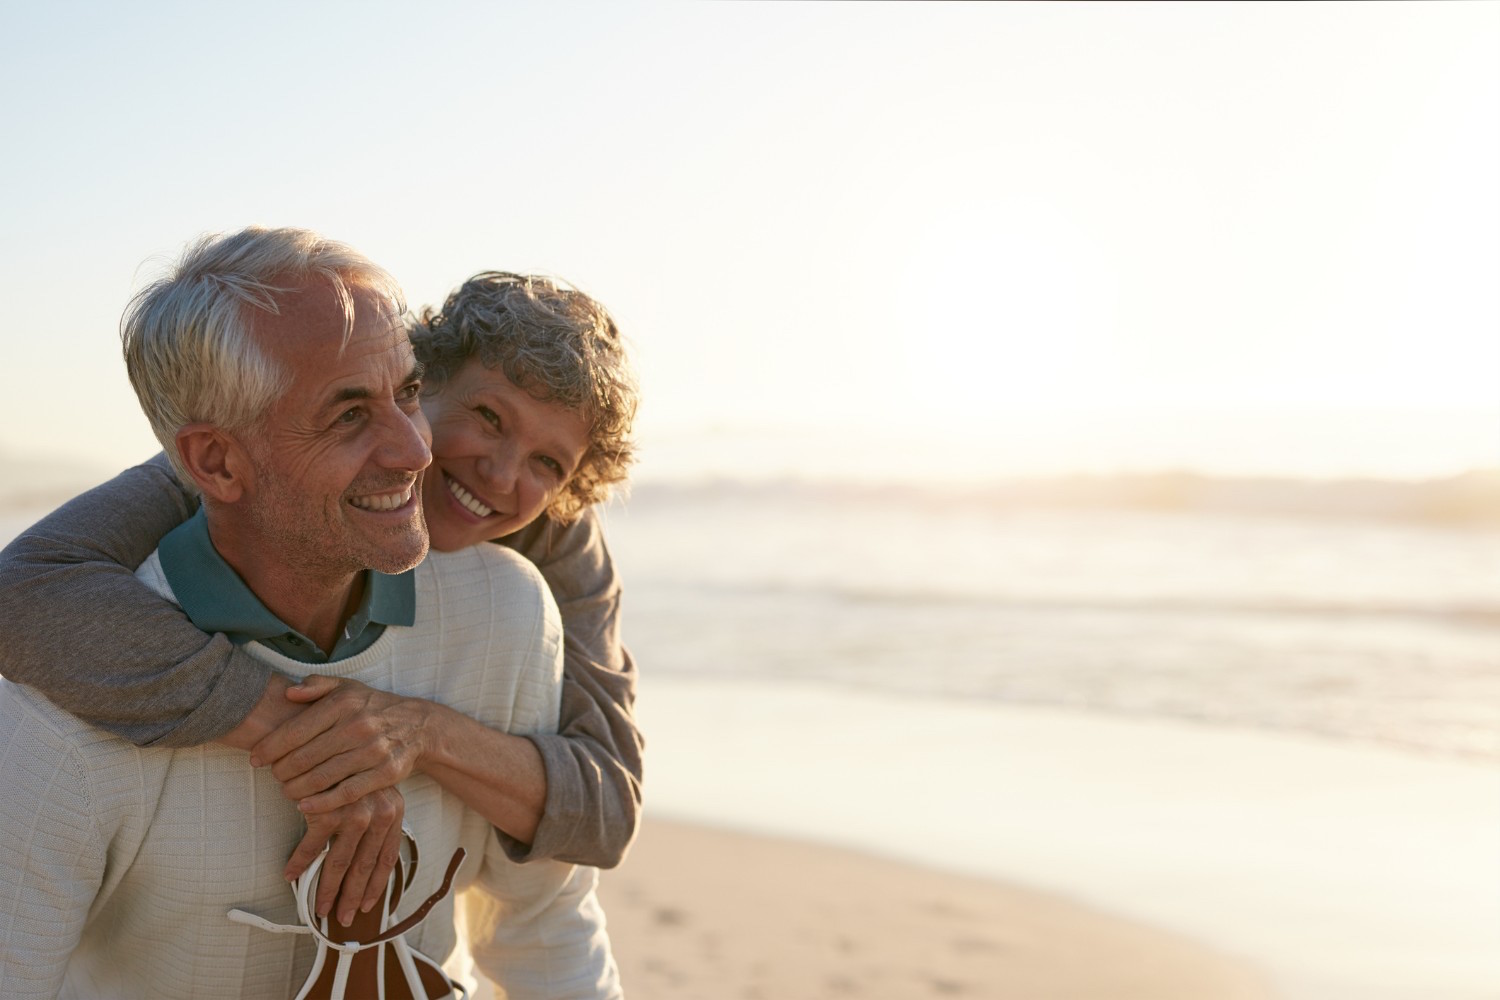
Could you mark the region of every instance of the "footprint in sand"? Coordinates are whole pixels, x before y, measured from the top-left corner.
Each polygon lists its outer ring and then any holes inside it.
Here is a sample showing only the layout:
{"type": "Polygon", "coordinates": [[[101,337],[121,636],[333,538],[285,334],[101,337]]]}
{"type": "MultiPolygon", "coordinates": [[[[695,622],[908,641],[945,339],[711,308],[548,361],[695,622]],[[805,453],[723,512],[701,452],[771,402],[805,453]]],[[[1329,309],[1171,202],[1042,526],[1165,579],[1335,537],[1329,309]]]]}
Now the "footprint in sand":
{"type": "Polygon", "coordinates": [[[652,914],[653,922],[659,926],[667,927],[684,926],[688,921],[688,915],[686,911],[671,907],[659,907],[652,914]]]}

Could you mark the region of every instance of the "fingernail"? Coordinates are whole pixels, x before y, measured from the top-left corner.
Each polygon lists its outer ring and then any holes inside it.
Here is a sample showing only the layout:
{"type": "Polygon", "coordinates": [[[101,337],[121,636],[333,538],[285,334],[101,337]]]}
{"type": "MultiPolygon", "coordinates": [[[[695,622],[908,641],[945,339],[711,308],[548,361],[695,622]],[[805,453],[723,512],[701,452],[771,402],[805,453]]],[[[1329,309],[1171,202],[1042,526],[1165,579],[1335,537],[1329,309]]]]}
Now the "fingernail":
{"type": "Polygon", "coordinates": [[[253,754],[250,758],[250,762],[255,769],[263,765],[261,759],[254,755],[253,754]]]}
{"type": "Polygon", "coordinates": [[[350,908],[340,912],[339,922],[345,925],[352,923],[355,915],[353,908],[350,908]]]}

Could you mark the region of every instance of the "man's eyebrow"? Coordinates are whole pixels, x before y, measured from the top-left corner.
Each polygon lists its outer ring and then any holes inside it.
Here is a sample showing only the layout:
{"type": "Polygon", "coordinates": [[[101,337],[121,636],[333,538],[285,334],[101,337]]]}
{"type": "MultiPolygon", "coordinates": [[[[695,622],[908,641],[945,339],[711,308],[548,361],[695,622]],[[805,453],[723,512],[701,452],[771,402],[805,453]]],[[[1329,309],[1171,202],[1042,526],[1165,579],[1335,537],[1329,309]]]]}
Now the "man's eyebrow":
{"type": "Polygon", "coordinates": [[[373,393],[366,387],[354,386],[341,389],[334,393],[325,404],[325,408],[335,406],[343,402],[373,398],[373,393]]]}
{"type": "MultiPolygon", "coordinates": [[[[366,387],[360,386],[351,386],[339,390],[330,397],[324,407],[331,407],[344,402],[374,398],[374,393],[366,387]]],[[[422,381],[425,373],[425,366],[420,362],[415,362],[407,376],[399,383],[403,386],[422,381]]]]}

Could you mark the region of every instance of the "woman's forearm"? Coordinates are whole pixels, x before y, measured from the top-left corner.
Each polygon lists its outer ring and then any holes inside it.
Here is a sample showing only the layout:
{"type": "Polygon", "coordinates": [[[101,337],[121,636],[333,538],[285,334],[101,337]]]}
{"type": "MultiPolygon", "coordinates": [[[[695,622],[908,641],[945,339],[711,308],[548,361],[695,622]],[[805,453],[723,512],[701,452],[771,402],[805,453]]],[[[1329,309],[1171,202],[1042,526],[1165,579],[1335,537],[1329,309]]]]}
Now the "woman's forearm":
{"type": "Polygon", "coordinates": [[[510,839],[502,826],[501,844],[513,860],[551,859],[603,868],[614,867],[623,858],[639,827],[643,741],[634,721],[635,665],[622,644],[619,631],[621,587],[595,510],[590,510],[575,524],[562,526],[544,519],[500,541],[537,564],[552,591],[563,619],[565,641],[564,678],[558,733],[529,737],[541,757],[546,778],[546,802],[533,840],[510,839]]]}
{"type": "Polygon", "coordinates": [[[133,570],[154,551],[160,537],[191,515],[195,504],[176,482],[164,457],[158,456],[75,498],[14,539],[0,554],[0,674],[37,688],[64,709],[139,746],[187,746],[211,741],[237,726],[263,694],[270,670],[236,649],[223,636],[209,636],[194,628],[178,608],[137,581],[133,570]]]}
{"type": "Polygon", "coordinates": [[[621,863],[638,829],[642,802],[642,739],[633,718],[634,672],[627,653],[628,671],[614,671],[572,661],[571,649],[566,657],[560,730],[558,734],[537,734],[529,737],[542,757],[547,775],[547,798],[540,827],[527,852],[502,840],[502,844],[516,861],[540,857],[609,869],[621,863]]]}
{"type": "Polygon", "coordinates": [[[547,777],[540,752],[529,739],[490,728],[447,707],[429,702],[431,714],[426,725],[433,736],[417,767],[486,818],[496,828],[520,844],[532,843],[547,799],[547,777]]]}

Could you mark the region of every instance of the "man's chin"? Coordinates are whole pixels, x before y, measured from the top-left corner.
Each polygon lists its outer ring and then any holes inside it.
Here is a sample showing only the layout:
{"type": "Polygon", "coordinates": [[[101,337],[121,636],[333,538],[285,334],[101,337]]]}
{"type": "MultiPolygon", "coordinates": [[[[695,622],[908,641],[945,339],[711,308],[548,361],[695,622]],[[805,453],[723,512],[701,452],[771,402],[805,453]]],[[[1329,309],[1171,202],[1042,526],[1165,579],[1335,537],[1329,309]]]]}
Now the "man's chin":
{"type": "Polygon", "coordinates": [[[429,539],[425,530],[411,530],[402,537],[387,539],[385,544],[372,551],[368,567],[388,575],[396,575],[407,571],[421,563],[428,553],[429,539]]]}

